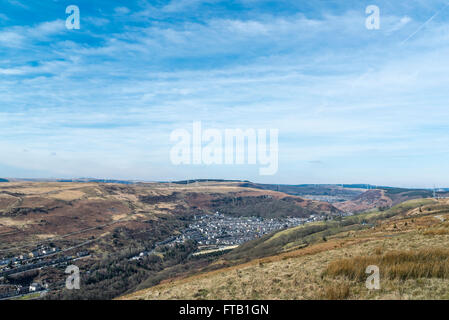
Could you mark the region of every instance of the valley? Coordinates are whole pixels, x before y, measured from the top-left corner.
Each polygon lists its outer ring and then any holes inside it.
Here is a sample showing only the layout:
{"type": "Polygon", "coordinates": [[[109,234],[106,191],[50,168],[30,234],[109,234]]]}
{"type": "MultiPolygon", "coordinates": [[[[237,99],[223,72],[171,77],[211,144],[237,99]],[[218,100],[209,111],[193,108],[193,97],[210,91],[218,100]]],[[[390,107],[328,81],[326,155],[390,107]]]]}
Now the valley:
{"type": "MultiPolygon", "coordinates": [[[[84,180],[86,181],[12,181],[0,183],[0,298],[29,297],[47,299],[112,299],[120,296],[137,297],[134,292],[141,290],[158,290],[168,283],[215,274],[265,261],[276,261],[288,257],[303,256],[373,241],[378,237],[385,238],[401,236],[406,231],[400,228],[391,234],[386,231],[372,234],[372,228],[378,228],[391,219],[397,219],[411,210],[421,210],[419,216],[427,217],[434,214],[445,221],[444,193],[439,194],[440,200],[429,198],[423,191],[411,190],[365,189],[352,186],[286,186],[262,185],[249,182],[206,180],[166,183],[122,183],[84,180]],[[80,290],[66,290],[65,285],[65,269],[70,265],[79,266],[82,286],[80,290]],[[340,201],[317,201],[309,198],[328,196],[332,191],[347,198],[340,201]],[[438,211],[433,207],[441,205],[443,209],[438,211]]],[[[213,289],[205,288],[210,294],[195,295],[195,290],[186,290],[194,296],[174,296],[169,298],[214,298],[213,289]]],[[[256,296],[235,296],[254,299],[256,296]]],[[[145,299],[152,294],[144,293],[145,299]]]]}
{"type": "Polygon", "coordinates": [[[60,298],[64,294],[69,298],[75,293],[64,290],[65,267],[76,260],[89,285],[85,289],[92,298],[111,298],[146,283],[155,283],[169,276],[179,275],[207,264],[214,258],[209,255],[195,255],[193,261],[187,261],[194,253],[231,247],[279,229],[303,223],[310,219],[324,219],[339,211],[329,205],[293,197],[277,192],[241,187],[238,182],[206,182],[185,184],[149,183],[123,184],[119,183],[79,182],[56,182],[12,181],[0,184],[0,276],[4,285],[0,292],[7,295],[14,291],[22,294],[30,284],[36,282],[49,289],[46,298],[60,298]],[[216,219],[218,211],[232,203],[231,209],[242,208],[243,215],[223,213],[216,219]],[[101,287],[116,281],[128,284],[108,292],[101,287]],[[266,206],[261,215],[255,216],[259,200],[266,206]],[[123,269],[127,269],[127,277],[119,274],[123,269]],[[292,210],[294,217],[287,216],[288,210],[292,210]],[[196,221],[196,230],[191,225],[196,221]],[[129,261],[137,262],[130,265],[129,261]]]}

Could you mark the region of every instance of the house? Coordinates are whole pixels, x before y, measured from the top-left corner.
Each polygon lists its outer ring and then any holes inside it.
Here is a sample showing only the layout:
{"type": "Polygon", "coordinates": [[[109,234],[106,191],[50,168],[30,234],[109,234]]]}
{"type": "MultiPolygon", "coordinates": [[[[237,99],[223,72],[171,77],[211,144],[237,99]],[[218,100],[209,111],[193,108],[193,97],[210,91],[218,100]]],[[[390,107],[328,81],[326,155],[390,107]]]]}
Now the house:
{"type": "Polygon", "coordinates": [[[30,258],[34,258],[38,256],[38,252],[36,251],[32,251],[34,252],[31,252],[28,254],[30,258]]]}
{"type": "Polygon", "coordinates": [[[40,284],[36,283],[32,283],[29,287],[29,291],[32,292],[40,291],[42,288],[42,286],[40,284]]]}
{"type": "Polygon", "coordinates": [[[78,252],[77,255],[79,257],[84,257],[89,255],[89,252],[87,251],[80,251],[82,252],[78,252]]]}
{"type": "Polygon", "coordinates": [[[29,288],[25,287],[23,287],[20,285],[19,284],[16,288],[16,293],[19,294],[25,294],[29,292],[29,288]]]}
{"type": "Polygon", "coordinates": [[[10,263],[10,259],[3,259],[5,260],[0,260],[0,265],[8,265],[10,263]]]}

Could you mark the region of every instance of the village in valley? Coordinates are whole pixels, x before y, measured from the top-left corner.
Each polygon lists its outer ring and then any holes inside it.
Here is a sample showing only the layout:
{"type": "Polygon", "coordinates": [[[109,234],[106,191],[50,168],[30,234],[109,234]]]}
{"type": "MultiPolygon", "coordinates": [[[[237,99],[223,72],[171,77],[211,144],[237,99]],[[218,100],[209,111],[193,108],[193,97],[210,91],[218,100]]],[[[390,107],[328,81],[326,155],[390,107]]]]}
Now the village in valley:
{"type": "Polygon", "coordinates": [[[324,220],[324,216],[312,214],[306,218],[295,217],[275,218],[266,218],[253,216],[245,217],[236,217],[217,212],[214,214],[195,215],[191,224],[177,236],[173,236],[163,241],[156,243],[154,249],[141,252],[137,255],[131,258],[130,261],[140,260],[147,256],[156,253],[158,248],[162,246],[172,246],[190,240],[195,241],[198,245],[198,251],[193,255],[198,255],[204,253],[218,252],[220,251],[224,252],[236,247],[241,244],[246,242],[276,231],[301,225],[307,223],[324,220]]]}

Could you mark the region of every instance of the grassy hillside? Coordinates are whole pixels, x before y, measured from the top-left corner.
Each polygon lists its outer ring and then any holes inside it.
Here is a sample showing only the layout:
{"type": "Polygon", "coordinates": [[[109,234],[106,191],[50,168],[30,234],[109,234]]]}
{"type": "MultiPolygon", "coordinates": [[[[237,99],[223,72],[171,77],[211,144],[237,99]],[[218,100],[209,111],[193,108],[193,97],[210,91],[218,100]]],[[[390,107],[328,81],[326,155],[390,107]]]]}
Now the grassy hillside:
{"type": "Polygon", "coordinates": [[[228,260],[241,261],[236,265],[228,265],[220,269],[166,282],[151,288],[123,297],[123,299],[348,299],[449,299],[449,269],[447,263],[449,256],[447,249],[449,242],[449,200],[420,199],[409,201],[382,212],[374,212],[346,218],[339,222],[329,222],[289,229],[248,243],[228,254],[221,262],[228,260]],[[365,270],[369,264],[377,264],[380,269],[381,290],[368,290],[365,286],[366,277],[365,270]],[[244,262],[245,253],[251,255],[254,249],[260,257],[265,249],[270,255],[244,262]]]}
{"type": "Polygon", "coordinates": [[[321,222],[311,223],[264,236],[258,239],[245,243],[225,256],[224,259],[230,261],[236,260],[237,261],[248,260],[267,256],[298,248],[306,247],[310,244],[320,241],[328,237],[345,231],[366,229],[372,227],[377,221],[403,214],[408,211],[414,208],[418,208],[421,206],[426,206],[431,209],[430,205],[437,202],[432,199],[421,199],[419,200],[412,200],[398,205],[386,211],[366,213],[347,217],[341,219],[321,222]]]}

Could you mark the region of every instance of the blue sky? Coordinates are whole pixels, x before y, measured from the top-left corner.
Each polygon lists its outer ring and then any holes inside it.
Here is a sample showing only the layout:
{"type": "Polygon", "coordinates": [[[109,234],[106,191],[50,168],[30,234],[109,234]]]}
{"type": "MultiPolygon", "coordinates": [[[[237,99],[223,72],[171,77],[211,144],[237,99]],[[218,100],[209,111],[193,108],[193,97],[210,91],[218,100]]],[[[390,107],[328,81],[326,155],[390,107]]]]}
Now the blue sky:
{"type": "Polygon", "coordinates": [[[449,186],[449,7],[444,0],[396,1],[354,1],[350,0],[274,1],[241,0],[237,1],[193,0],[163,1],[51,1],[0,0],[0,177],[88,177],[157,180],[204,178],[227,178],[279,183],[365,183],[414,187],[449,186]],[[275,176],[259,176],[259,167],[246,165],[176,166],[170,163],[170,131],[190,127],[193,121],[201,121],[206,128],[279,128],[279,170],[275,176]],[[365,7],[376,4],[380,9],[380,30],[368,30],[365,26],[365,7]],[[68,30],[65,26],[67,5],[77,5],[80,10],[80,30],[68,30]]]}

